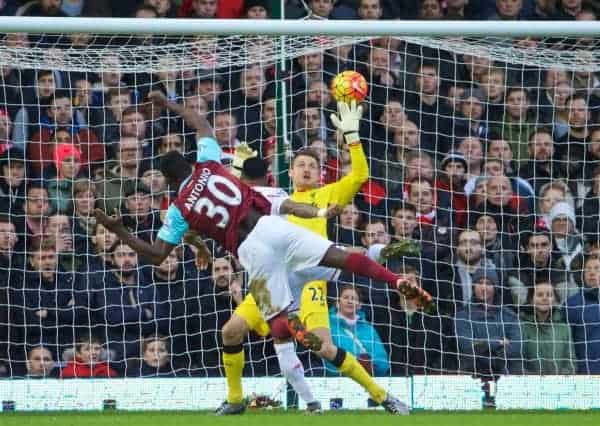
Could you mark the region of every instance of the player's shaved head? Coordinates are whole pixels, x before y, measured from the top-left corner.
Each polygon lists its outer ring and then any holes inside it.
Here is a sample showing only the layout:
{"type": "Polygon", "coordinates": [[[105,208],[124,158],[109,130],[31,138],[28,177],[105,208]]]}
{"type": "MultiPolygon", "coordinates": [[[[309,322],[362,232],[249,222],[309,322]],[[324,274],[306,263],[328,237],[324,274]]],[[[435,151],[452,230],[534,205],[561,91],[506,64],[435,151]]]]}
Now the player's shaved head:
{"type": "Polygon", "coordinates": [[[160,164],[160,170],[164,176],[167,183],[167,185],[174,185],[179,183],[186,179],[192,172],[192,168],[183,155],[177,151],[170,151],[162,156],[160,164]]]}

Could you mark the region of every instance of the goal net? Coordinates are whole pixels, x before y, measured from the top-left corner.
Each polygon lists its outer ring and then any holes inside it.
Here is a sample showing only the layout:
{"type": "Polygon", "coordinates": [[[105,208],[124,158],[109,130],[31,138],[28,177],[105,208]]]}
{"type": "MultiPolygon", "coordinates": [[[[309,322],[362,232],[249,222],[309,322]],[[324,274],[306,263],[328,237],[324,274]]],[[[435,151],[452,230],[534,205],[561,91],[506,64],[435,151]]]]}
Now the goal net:
{"type": "MultiPolygon", "coordinates": [[[[435,310],[417,311],[415,303],[380,285],[344,275],[327,286],[333,342],[356,355],[368,370],[379,376],[474,374],[483,377],[525,373],[543,375],[600,373],[599,311],[600,247],[598,240],[600,133],[597,128],[600,87],[597,40],[558,37],[505,39],[500,38],[253,36],[107,36],[92,34],[3,35],[0,51],[0,375],[11,377],[68,376],[222,376],[220,329],[246,293],[244,276],[236,261],[214,243],[212,264],[202,270],[190,245],[179,246],[160,267],[152,267],[93,219],[93,208],[120,212],[127,227],[146,241],[154,241],[170,199],[159,166],[161,154],[177,149],[193,161],[197,150],[195,134],[180,115],[151,105],[147,93],[156,91],[209,119],[228,164],[238,144],[245,142],[267,161],[269,183],[293,190],[300,182],[287,183],[289,159],[298,150],[311,147],[320,159],[318,185],[331,184],[353,172],[349,150],[337,138],[329,116],[336,111],[328,84],[342,70],[357,70],[370,84],[359,135],[369,164],[369,178],[339,218],[329,222],[329,236],[335,242],[366,253],[421,284],[434,296],[435,310]]],[[[246,375],[258,377],[280,374],[271,341],[250,335],[246,341],[246,375]]],[[[333,366],[300,349],[308,375],[336,374],[333,366]]]]}

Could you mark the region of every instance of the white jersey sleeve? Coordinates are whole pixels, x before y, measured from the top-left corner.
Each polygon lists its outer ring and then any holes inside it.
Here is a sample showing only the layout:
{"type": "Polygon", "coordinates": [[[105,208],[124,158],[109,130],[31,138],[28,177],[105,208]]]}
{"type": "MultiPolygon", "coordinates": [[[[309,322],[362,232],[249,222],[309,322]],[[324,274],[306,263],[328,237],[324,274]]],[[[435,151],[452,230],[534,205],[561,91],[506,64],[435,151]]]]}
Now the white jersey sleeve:
{"type": "Polygon", "coordinates": [[[289,198],[289,194],[281,188],[274,187],[260,186],[256,186],[252,188],[263,196],[270,201],[271,205],[271,215],[280,215],[280,208],[283,202],[289,198]]]}

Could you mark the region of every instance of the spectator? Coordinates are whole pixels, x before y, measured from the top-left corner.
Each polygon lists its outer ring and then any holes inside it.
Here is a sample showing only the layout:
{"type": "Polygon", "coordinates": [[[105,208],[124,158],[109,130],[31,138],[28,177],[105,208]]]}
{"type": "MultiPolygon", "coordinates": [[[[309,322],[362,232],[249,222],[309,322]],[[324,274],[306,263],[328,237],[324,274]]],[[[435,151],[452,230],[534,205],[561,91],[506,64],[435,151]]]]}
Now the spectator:
{"type": "Polygon", "coordinates": [[[485,256],[493,262],[497,267],[501,274],[511,269],[515,266],[515,255],[516,249],[508,237],[507,239],[500,231],[500,225],[497,221],[497,217],[493,215],[489,215],[484,213],[474,213],[470,215],[472,225],[470,229],[474,229],[481,235],[485,252],[485,256]]]}
{"type": "Polygon", "coordinates": [[[141,360],[134,360],[127,368],[127,375],[133,377],[176,377],[177,373],[174,367],[172,357],[169,351],[168,339],[160,335],[154,335],[144,339],[141,352],[142,356],[141,360]]]}
{"type": "Polygon", "coordinates": [[[575,354],[570,329],[566,322],[566,316],[564,312],[558,305],[558,299],[555,287],[546,279],[537,280],[536,285],[529,288],[528,297],[528,303],[529,311],[523,311],[521,315],[521,330],[523,337],[523,357],[525,361],[525,372],[530,374],[545,375],[568,374],[575,374],[575,354]]]}
{"type": "Polygon", "coordinates": [[[12,146],[12,138],[13,124],[7,110],[3,108],[0,108],[0,150],[0,154],[6,149],[10,146],[12,146]]]}
{"type": "MultiPolygon", "coordinates": [[[[529,121],[530,99],[529,95],[525,89],[521,87],[511,87],[506,92],[506,111],[500,125],[492,126],[492,130],[496,132],[502,138],[510,143],[514,158],[520,168],[523,161],[528,160],[528,139],[534,128],[533,124],[529,121]]],[[[500,1],[509,1],[507,0],[497,0],[500,1]]]]}
{"type": "Polygon", "coordinates": [[[595,257],[588,257],[585,262],[583,277],[583,287],[566,301],[567,323],[571,325],[572,334],[577,362],[577,374],[600,374],[600,328],[594,326],[600,322],[600,297],[599,293],[600,285],[600,260],[595,257]]]}
{"type": "Polygon", "coordinates": [[[377,244],[387,245],[390,241],[390,235],[388,234],[386,225],[383,221],[379,220],[375,220],[365,224],[363,234],[361,240],[363,246],[368,249],[377,244]]]}
{"type": "Polygon", "coordinates": [[[160,332],[164,317],[161,305],[156,303],[156,291],[146,270],[140,267],[137,255],[130,247],[119,241],[111,247],[113,269],[109,272],[104,273],[102,291],[95,291],[91,307],[97,312],[99,323],[103,326],[111,354],[111,360],[122,361],[128,358],[139,356],[140,350],[140,336],[160,332]]]}
{"type": "Polygon", "coordinates": [[[241,143],[237,137],[238,125],[235,115],[229,111],[221,111],[215,113],[213,118],[214,126],[214,135],[222,150],[222,160],[232,161],[235,147],[241,143]]]}
{"type": "MultiPolygon", "coordinates": [[[[340,289],[338,299],[335,306],[330,309],[329,319],[331,326],[331,334],[334,345],[354,355],[371,375],[384,375],[388,373],[390,367],[388,355],[376,330],[365,318],[365,314],[361,310],[361,299],[358,289],[351,286],[347,286],[340,289]]],[[[338,369],[326,362],[327,371],[331,373],[338,373],[338,369]]]]}
{"type": "Polygon", "coordinates": [[[87,261],[90,274],[91,273],[97,271],[102,272],[113,269],[112,256],[111,248],[116,244],[118,239],[116,235],[108,230],[101,224],[97,223],[91,236],[91,241],[93,250],[89,254],[87,261]]]}
{"type": "Polygon", "coordinates": [[[381,4],[381,0],[360,0],[358,8],[358,16],[363,20],[378,20],[382,18],[383,13],[383,9],[381,4]]]}
{"type": "Polygon", "coordinates": [[[462,130],[464,136],[471,136],[483,138],[486,138],[489,131],[488,125],[485,119],[485,107],[483,103],[485,95],[483,91],[479,89],[473,89],[464,93],[460,106],[460,111],[463,117],[463,122],[459,124],[465,127],[462,130]]]}
{"type": "Polygon", "coordinates": [[[566,107],[569,113],[568,118],[569,129],[566,135],[557,141],[557,145],[556,149],[557,159],[563,164],[569,182],[585,179],[586,163],[580,159],[586,159],[586,145],[588,144],[589,132],[589,127],[591,116],[589,111],[587,98],[583,95],[576,94],[570,97],[566,102],[566,107]]]}
{"type": "Polygon", "coordinates": [[[11,366],[9,362],[11,358],[11,346],[17,344],[22,340],[21,331],[18,327],[11,327],[10,325],[22,307],[15,305],[14,293],[23,287],[23,265],[22,256],[14,251],[18,238],[15,227],[9,216],[0,214],[0,377],[8,376],[10,372],[11,366]]]}
{"type": "Polygon", "coordinates": [[[184,250],[177,248],[159,266],[153,268],[152,280],[156,289],[157,299],[161,309],[169,320],[167,327],[171,339],[169,352],[178,354],[178,358],[186,358],[189,352],[203,349],[196,340],[200,332],[199,321],[200,309],[198,305],[198,272],[196,268],[184,265],[184,250]]]}
{"type": "Polygon", "coordinates": [[[95,120],[97,131],[101,139],[105,143],[112,154],[114,144],[119,141],[121,133],[121,124],[123,120],[123,114],[126,110],[129,111],[132,105],[132,94],[130,90],[125,88],[116,88],[109,90],[105,96],[106,100],[105,108],[101,109],[102,115],[95,120]]]}
{"type": "Polygon", "coordinates": [[[19,252],[24,252],[25,249],[30,250],[31,245],[35,239],[39,239],[44,234],[46,230],[47,217],[50,212],[50,206],[48,193],[45,187],[32,184],[28,184],[27,189],[26,198],[23,207],[24,216],[17,216],[16,221],[17,231],[18,235],[22,236],[17,247],[19,252]]]}
{"type": "Polygon", "coordinates": [[[424,20],[439,20],[443,18],[443,12],[442,7],[438,0],[425,0],[420,2],[420,7],[419,14],[418,18],[424,20]]]}
{"type": "Polygon", "coordinates": [[[436,182],[436,193],[441,197],[449,199],[449,213],[452,217],[451,222],[452,226],[462,227],[465,225],[468,212],[468,201],[464,191],[466,180],[466,174],[468,166],[464,156],[458,152],[450,152],[444,158],[440,164],[441,177],[436,182]]]}
{"type": "Polygon", "coordinates": [[[553,248],[556,252],[558,257],[557,261],[569,274],[569,286],[574,287],[581,285],[580,275],[583,265],[583,254],[584,242],[576,227],[576,221],[573,207],[566,202],[558,202],[550,209],[549,218],[553,240],[553,248]]]}
{"type": "Polygon", "coordinates": [[[96,336],[92,336],[85,334],[77,339],[74,356],[60,372],[60,377],[64,379],[75,378],[104,378],[117,377],[117,373],[109,365],[107,361],[103,360],[103,340],[96,336]]]}
{"type": "Polygon", "coordinates": [[[528,234],[524,238],[516,267],[508,273],[508,285],[510,286],[515,306],[522,306],[527,303],[528,289],[534,285],[540,276],[546,279],[550,273],[550,280],[557,290],[557,303],[562,304],[566,301],[567,297],[571,295],[573,287],[569,283],[569,278],[564,265],[558,264],[558,258],[552,251],[551,234],[544,230],[538,230],[528,234]]]}
{"type": "Polygon", "coordinates": [[[552,131],[548,128],[538,128],[529,136],[528,151],[530,160],[523,163],[519,171],[519,176],[527,180],[534,189],[535,193],[539,194],[542,186],[550,182],[555,178],[563,175],[563,166],[557,162],[553,161],[555,152],[552,131]]]}
{"type": "Polygon", "coordinates": [[[50,202],[53,211],[61,213],[68,213],[72,211],[73,207],[73,182],[77,177],[81,168],[81,151],[76,146],[68,144],[57,144],[54,149],[54,163],[57,171],[55,179],[51,181],[48,187],[50,202]]]}
{"type": "MultiPolygon", "coordinates": [[[[383,179],[387,186],[387,192],[390,196],[395,198],[400,196],[402,192],[402,186],[405,182],[404,178],[406,169],[406,164],[410,154],[414,152],[418,149],[420,136],[418,127],[412,121],[404,120],[402,125],[392,133],[392,147],[394,156],[388,156],[386,151],[385,161],[378,162],[374,168],[374,172],[383,179]]],[[[378,158],[378,156],[371,153],[371,158],[378,158]]]]}
{"type": "Polygon", "coordinates": [[[152,147],[148,142],[149,138],[147,138],[147,124],[143,113],[134,106],[132,106],[123,110],[120,126],[120,139],[129,138],[134,138],[138,140],[143,150],[144,158],[151,158],[154,154],[152,147]]]}
{"type": "Polygon", "coordinates": [[[22,211],[25,198],[25,187],[26,165],[25,157],[23,152],[15,146],[13,146],[3,152],[0,156],[0,200],[1,210],[10,214],[18,213],[22,211]]]}
{"type": "Polygon", "coordinates": [[[25,307],[17,320],[17,325],[24,328],[26,343],[40,342],[47,346],[53,353],[55,357],[59,356],[66,347],[72,343],[73,335],[79,324],[78,317],[80,313],[78,305],[78,293],[72,274],[68,274],[59,266],[55,243],[47,238],[42,238],[35,246],[30,248],[25,278],[25,286],[16,292],[15,305],[25,307]]]}
{"type": "Polygon", "coordinates": [[[126,193],[134,188],[138,177],[143,171],[146,165],[143,161],[143,156],[141,144],[138,139],[130,137],[123,137],[118,144],[117,157],[116,165],[106,171],[105,174],[106,180],[98,182],[97,186],[98,198],[100,202],[99,207],[109,212],[121,209],[122,197],[126,193]]]}
{"type": "Polygon", "coordinates": [[[600,223],[597,217],[597,212],[600,211],[600,166],[596,166],[591,177],[591,191],[587,195],[577,213],[577,227],[582,230],[585,238],[590,241],[594,241],[597,240],[600,233],[600,223]]]}
{"type": "Polygon", "coordinates": [[[334,0],[308,0],[308,6],[310,9],[309,18],[324,19],[329,19],[330,15],[333,10],[334,6],[334,0]]]}
{"type": "Polygon", "coordinates": [[[156,233],[162,224],[159,211],[153,211],[152,206],[151,191],[140,180],[130,190],[125,193],[125,203],[126,213],[123,217],[123,224],[127,227],[134,233],[141,238],[149,242],[154,241],[156,233]]]}
{"type": "Polygon", "coordinates": [[[437,213],[435,191],[431,182],[426,180],[416,179],[408,183],[408,197],[407,201],[414,206],[417,212],[417,222],[421,224],[431,225],[436,224],[439,220],[437,213]]]}
{"type": "Polygon", "coordinates": [[[555,13],[555,18],[562,20],[574,20],[578,13],[582,12],[582,0],[560,0],[558,3],[558,9],[555,13]]]}
{"type": "Polygon", "coordinates": [[[205,369],[209,375],[221,375],[219,370],[221,355],[218,349],[223,347],[221,335],[218,331],[230,317],[236,306],[242,301],[241,282],[238,277],[231,258],[219,254],[214,257],[211,266],[211,283],[202,283],[200,298],[200,310],[203,314],[201,324],[201,331],[203,339],[202,350],[194,354],[197,363],[205,369]]]}
{"type": "Polygon", "coordinates": [[[31,161],[32,171],[40,176],[53,161],[56,148],[53,138],[53,136],[59,128],[64,128],[71,133],[72,142],[81,150],[81,162],[85,165],[89,165],[94,162],[100,162],[104,160],[105,156],[104,147],[99,142],[95,134],[88,129],[80,125],[75,119],[72,110],[71,103],[71,99],[68,94],[59,92],[55,94],[48,109],[49,122],[42,121],[42,126],[40,131],[33,134],[31,141],[28,145],[27,149],[28,157],[31,161]]]}
{"type": "Polygon", "coordinates": [[[161,212],[164,211],[168,208],[168,194],[165,179],[160,170],[152,168],[144,171],[141,178],[142,184],[149,189],[151,198],[151,209],[156,210],[161,212]]]}
{"type": "MultiPolygon", "coordinates": [[[[449,109],[439,96],[440,81],[437,64],[429,62],[424,62],[417,68],[416,77],[416,96],[407,98],[408,117],[414,122],[420,124],[421,138],[421,149],[441,157],[446,154],[450,147],[448,136],[452,134],[450,121],[451,113],[449,109]]],[[[433,0],[437,4],[437,0],[433,0]]]]}
{"type": "Polygon", "coordinates": [[[549,217],[550,212],[553,206],[559,202],[567,202],[571,208],[574,208],[574,200],[568,187],[562,180],[554,180],[542,186],[539,191],[538,208],[538,213],[539,217],[536,224],[539,227],[547,230],[551,230],[551,221],[549,217]]]}
{"type": "Polygon", "coordinates": [[[34,379],[51,378],[58,378],[59,374],[59,370],[57,367],[51,351],[43,345],[32,346],[27,355],[26,370],[26,377],[34,379]]]}
{"type": "Polygon", "coordinates": [[[17,147],[26,153],[28,146],[32,133],[38,132],[42,117],[47,112],[57,87],[55,76],[54,72],[49,70],[41,70],[36,73],[34,86],[31,93],[27,93],[23,100],[25,105],[17,112],[14,121],[14,128],[13,139],[17,147]]]}
{"type": "Polygon", "coordinates": [[[503,163],[504,171],[507,176],[512,176],[516,174],[517,170],[513,164],[513,154],[512,149],[510,145],[506,140],[499,138],[489,138],[487,145],[487,158],[493,158],[501,160],[503,163]]]}
{"type": "Polygon", "coordinates": [[[500,305],[498,288],[499,280],[494,268],[478,269],[473,275],[473,297],[470,303],[456,314],[456,332],[459,350],[459,370],[485,376],[508,374],[519,374],[522,370],[522,340],[519,321],[516,315],[510,310],[500,305]]]}
{"type": "MultiPolygon", "coordinates": [[[[474,273],[482,269],[490,270],[494,268],[494,274],[496,267],[491,260],[485,257],[482,237],[477,231],[471,230],[464,230],[458,234],[458,244],[455,251],[456,258],[451,266],[452,269],[449,277],[440,276],[439,289],[435,292],[440,300],[440,312],[451,314],[469,304],[473,296],[474,273]]],[[[497,295],[500,296],[499,290],[497,295]]],[[[496,286],[500,285],[496,282],[496,286]]]]}
{"type": "Polygon", "coordinates": [[[515,233],[519,225],[515,222],[519,214],[525,215],[529,213],[529,209],[525,200],[521,197],[515,194],[510,179],[505,176],[494,176],[487,179],[485,201],[482,205],[478,206],[479,210],[493,214],[500,215],[501,232],[515,233]]]}
{"type": "Polygon", "coordinates": [[[52,17],[68,17],[61,9],[62,0],[40,0],[36,2],[31,2],[27,3],[16,11],[16,16],[29,16],[52,17]]]}
{"type": "Polygon", "coordinates": [[[73,215],[74,227],[73,227],[75,238],[74,242],[75,250],[79,253],[89,253],[90,251],[88,243],[89,239],[94,233],[96,222],[94,214],[94,209],[97,195],[96,188],[90,180],[86,179],[79,179],[73,183],[73,215]]]}
{"type": "MultiPolygon", "coordinates": [[[[395,292],[390,295],[390,306],[383,309],[377,309],[378,314],[375,319],[376,327],[390,355],[391,375],[402,375],[434,373],[441,370],[448,371],[450,366],[444,364],[445,350],[450,349],[444,344],[445,337],[442,331],[445,323],[440,316],[426,314],[417,308],[417,302],[395,292]]],[[[404,264],[397,272],[401,273],[404,278],[415,285],[421,286],[422,279],[417,269],[409,264],[404,264]]]]}
{"type": "Polygon", "coordinates": [[[506,90],[506,76],[504,71],[500,68],[492,68],[487,72],[481,74],[481,89],[486,95],[486,119],[488,123],[500,122],[503,119],[505,94],[506,90]]]}
{"type": "Polygon", "coordinates": [[[527,13],[523,6],[523,0],[496,0],[496,12],[487,18],[489,20],[519,20],[528,18],[527,13]]]}
{"type": "Polygon", "coordinates": [[[158,17],[163,18],[168,18],[175,17],[176,11],[173,2],[170,0],[144,0],[144,5],[151,6],[156,10],[158,17]]]}
{"type": "Polygon", "coordinates": [[[477,137],[466,137],[460,141],[457,147],[457,151],[464,156],[467,166],[466,174],[468,179],[482,175],[482,169],[484,158],[485,160],[482,141],[477,137]]]}
{"type": "Polygon", "coordinates": [[[334,229],[330,230],[330,239],[339,243],[351,246],[359,245],[359,239],[360,241],[359,230],[362,226],[362,217],[358,208],[353,202],[344,207],[339,217],[337,225],[334,229]]]}
{"type": "Polygon", "coordinates": [[[47,236],[54,242],[58,257],[59,267],[65,271],[71,272],[79,269],[85,262],[84,256],[79,256],[74,250],[74,242],[73,229],[70,216],[58,213],[49,216],[47,226],[47,236]]]}
{"type": "Polygon", "coordinates": [[[263,0],[244,0],[244,17],[248,19],[270,19],[270,11],[269,4],[263,0]]]}

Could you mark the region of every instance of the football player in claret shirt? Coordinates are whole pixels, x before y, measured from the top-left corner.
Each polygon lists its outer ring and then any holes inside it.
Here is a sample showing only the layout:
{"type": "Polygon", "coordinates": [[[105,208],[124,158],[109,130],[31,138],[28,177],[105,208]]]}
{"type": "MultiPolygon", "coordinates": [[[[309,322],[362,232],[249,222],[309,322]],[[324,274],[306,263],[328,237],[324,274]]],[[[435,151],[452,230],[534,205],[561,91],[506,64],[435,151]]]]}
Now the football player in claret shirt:
{"type": "MultiPolygon", "coordinates": [[[[187,108],[169,101],[161,93],[151,92],[148,97],[160,107],[165,107],[182,116],[188,126],[197,130],[199,151],[196,164],[192,167],[179,152],[169,152],[162,157],[161,170],[168,184],[179,190],[153,245],[138,239],[127,230],[118,216],[109,217],[101,210],[96,210],[96,219],[119,237],[125,243],[158,266],[181,241],[189,228],[203,236],[213,239],[237,257],[249,276],[249,288],[263,318],[269,322],[272,336],[281,340],[291,338],[286,309],[294,302],[289,280],[290,274],[302,272],[305,277],[304,282],[323,278],[321,266],[342,270],[386,283],[413,297],[417,294],[425,304],[431,303],[431,296],[423,290],[410,284],[374,261],[363,255],[342,250],[328,240],[289,222],[279,215],[290,214],[303,218],[331,216],[338,208],[322,208],[294,202],[288,199],[272,203],[231,174],[220,162],[221,150],[212,136],[212,129],[206,120],[187,108]]],[[[358,138],[358,126],[361,110],[354,105],[343,119],[356,124],[340,123],[338,127],[349,128],[347,138],[358,138]]],[[[388,410],[395,413],[407,413],[409,407],[387,393],[379,402],[388,410]]],[[[337,350],[333,360],[334,365],[342,366],[351,355],[342,350],[337,350]]]]}

